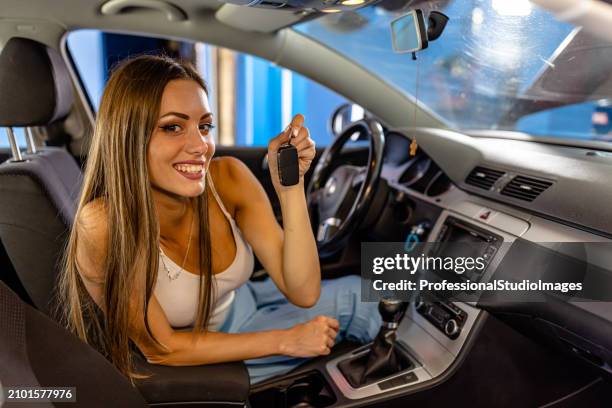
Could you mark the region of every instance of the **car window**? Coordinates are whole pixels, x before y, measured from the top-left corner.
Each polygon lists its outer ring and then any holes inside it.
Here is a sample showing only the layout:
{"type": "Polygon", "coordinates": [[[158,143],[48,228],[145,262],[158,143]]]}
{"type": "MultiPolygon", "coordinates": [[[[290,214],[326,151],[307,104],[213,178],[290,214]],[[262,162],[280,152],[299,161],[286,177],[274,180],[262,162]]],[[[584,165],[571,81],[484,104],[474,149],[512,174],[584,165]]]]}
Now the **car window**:
{"type": "Polygon", "coordinates": [[[604,128],[592,122],[605,121],[607,116],[597,101],[612,98],[609,77],[612,47],[607,43],[568,23],[557,20],[553,15],[524,0],[475,1],[443,0],[400,2],[388,0],[379,2],[352,12],[331,14],[296,25],[294,30],[324,44],[375,74],[411,98],[417,98],[420,106],[429,111],[451,128],[463,130],[519,130],[552,137],[591,139],[600,138],[604,128]],[[416,2],[426,15],[431,11],[440,11],[451,17],[441,37],[419,52],[416,61],[410,55],[393,52],[390,23],[416,6],[416,2]]]}
{"type": "Polygon", "coordinates": [[[318,146],[328,145],[332,137],[328,128],[329,117],[338,106],[348,102],[343,97],[309,79],[289,70],[281,68],[266,60],[250,55],[201,43],[178,42],[163,39],[103,32],[96,30],[79,30],[69,34],[67,41],[68,49],[91,103],[92,108],[97,111],[105,84],[113,65],[125,57],[146,53],[162,53],[192,62],[203,76],[209,88],[211,106],[216,117],[215,136],[218,144],[241,146],[264,146],[290,122],[292,115],[303,113],[312,136],[318,146]]]}
{"type": "Polygon", "coordinates": [[[564,137],[575,139],[584,139],[611,140],[612,128],[610,121],[612,112],[612,105],[606,99],[594,102],[585,102],[556,108],[547,110],[522,117],[516,124],[516,130],[534,135],[564,137]]]}
{"type": "MultiPolygon", "coordinates": [[[[25,136],[25,128],[18,128],[14,127],[13,129],[18,146],[24,148],[27,146],[25,136]]],[[[6,130],[6,128],[0,127],[0,148],[10,148],[10,144],[6,130]]]]}

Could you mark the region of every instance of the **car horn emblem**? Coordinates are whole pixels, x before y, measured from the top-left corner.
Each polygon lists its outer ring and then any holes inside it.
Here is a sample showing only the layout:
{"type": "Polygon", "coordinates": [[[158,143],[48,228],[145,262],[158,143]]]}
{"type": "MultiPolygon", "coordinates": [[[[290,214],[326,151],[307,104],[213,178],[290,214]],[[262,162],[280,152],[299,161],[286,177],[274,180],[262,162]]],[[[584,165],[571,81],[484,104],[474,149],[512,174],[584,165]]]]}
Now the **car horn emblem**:
{"type": "Polygon", "coordinates": [[[326,194],[329,196],[333,195],[335,193],[337,186],[337,181],[335,177],[331,177],[326,183],[325,187],[326,191],[326,194]]]}

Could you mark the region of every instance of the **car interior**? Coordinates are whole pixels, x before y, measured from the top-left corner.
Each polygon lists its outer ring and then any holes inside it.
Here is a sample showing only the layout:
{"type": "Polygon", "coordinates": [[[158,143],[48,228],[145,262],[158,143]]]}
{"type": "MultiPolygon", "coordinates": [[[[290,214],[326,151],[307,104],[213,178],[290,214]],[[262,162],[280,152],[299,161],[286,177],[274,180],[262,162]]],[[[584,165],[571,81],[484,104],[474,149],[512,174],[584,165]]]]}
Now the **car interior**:
{"type": "MultiPolygon", "coordinates": [[[[76,406],[243,407],[449,407],[609,407],[612,403],[612,274],[612,219],[610,215],[612,146],[603,134],[581,139],[517,131],[514,126],[524,116],[574,104],[599,101],[592,115],[596,130],[612,96],[612,30],[598,20],[591,25],[585,10],[554,46],[552,55],[539,55],[533,77],[515,98],[494,99],[488,86],[502,86],[484,69],[448,78],[426,77],[430,60],[424,50],[403,55],[402,64],[420,67],[416,71],[397,69],[364,43],[340,37],[367,24],[357,17],[388,13],[395,17],[414,9],[447,14],[450,23],[466,17],[451,13],[458,1],[397,0],[341,2],[322,0],[2,0],[0,7],[0,127],[5,127],[9,147],[0,148],[0,384],[4,387],[76,387],[76,406]],[[381,300],[378,308],[384,323],[373,343],[363,345],[346,341],[336,344],[329,355],[311,359],[287,374],[252,385],[243,361],[180,368],[150,364],[134,349],[135,367],[150,376],[135,381],[135,387],[93,348],[80,341],[56,322],[51,307],[67,234],[74,220],[95,114],[66,42],[68,34],[81,28],[207,43],[254,55],[309,78],[350,100],[328,117],[333,140],[326,146],[317,146],[316,160],[305,179],[306,193],[324,280],[362,272],[363,243],[439,242],[466,239],[485,244],[486,278],[501,273],[516,279],[561,275],[584,277],[597,269],[598,299],[577,300],[543,292],[544,301],[497,301],[451,302],[432,293],[415,294],[410,301],[381,300]],[[477,81],[483,97],[467,109],[462,81],[477,81]],[[427,89],[443,95],[445,85],[452,91],[440,106],[428,102],[427,89]],[[18,146],[12,128],[25,128],[26,150],[18,146]],[[411,82],[424,78],[411,93],[397,85],[397,78],[411,82]],[[454,116],[463,109],[469,117],[465,126],[454,116]],[[569,255],[563,243],[581,246],[569,255]],[[359,58],[369,53],[377,68],[359,58]]],[[[216,155],[240,158],[260,181],[280,218],[278,202],[268,173],[265,146],[219,145],[216,155]]],[[[448,31],[430,39],[429,47],[459,47],[448,31]]],[[[469,17],[474,25],[481,19],[475,9],[501,2],[473,0],[469,17]]],[[[594,13],[602,19],[612,10],[610,2],[592,0],[594,13]]],[[[0,406],[27,406],[0,393],[0,406]]],[[[552,22],[559,4],[543,12],[552,22]]],[[[391,49],[391,34],[387,23],[383,28],[391,49]]],[[[534,25],[537,34],[545,38],[547,31],[534,25]]],[[[451,74],[467,69],[458,62],[451,74]]],[[[469,44],[458,53],[475,52],[469,44]]],[[[519,47],[532,48],[528,38],[519,47]]]]}

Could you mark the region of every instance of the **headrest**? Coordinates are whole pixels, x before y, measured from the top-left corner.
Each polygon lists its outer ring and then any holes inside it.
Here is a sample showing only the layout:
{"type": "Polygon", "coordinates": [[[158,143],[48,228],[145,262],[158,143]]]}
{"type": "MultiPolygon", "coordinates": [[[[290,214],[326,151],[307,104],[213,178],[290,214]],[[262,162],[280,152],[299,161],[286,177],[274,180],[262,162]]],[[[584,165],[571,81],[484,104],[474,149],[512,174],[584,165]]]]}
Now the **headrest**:
{"type": "Polygon", "coordinates": [[[24,38],[13,37],[6,44],[0,54],[0,126],[11,127],[44,126],[67,116],[71,109],[74,99],[70,76],[62,58],[57,51],[36,41],[24,38]]]}

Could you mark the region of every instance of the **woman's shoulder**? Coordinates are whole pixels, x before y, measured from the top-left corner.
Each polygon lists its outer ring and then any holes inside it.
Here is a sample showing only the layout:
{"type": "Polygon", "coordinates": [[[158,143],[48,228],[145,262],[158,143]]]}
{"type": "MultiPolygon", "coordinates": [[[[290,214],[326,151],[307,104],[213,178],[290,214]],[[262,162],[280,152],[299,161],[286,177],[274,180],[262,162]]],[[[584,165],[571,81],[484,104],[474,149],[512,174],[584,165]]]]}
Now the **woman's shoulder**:
{"type": "Polygon", "coordinates": [[[215,157],[211,162],[209,170],[215,189],[218,193],[224,202],[235,206],[241,197],[241,192],[244,186],[243,183],[248,182],[248,178],[244,175],[250,173],[250,169],[240,160],[234,157],[229,156],[215,157]]]}
{"type": "Polygon", "coordinates": [[[103,271],[100,267],[107,256],[108,240],[108,224],[107,207],[104,199],[95,199],[82,207],[77,214],[75,225],[77,234],[76,251],[78,269],[81,275],[88,280],[97,283],[102,282],[103,278],[103,271]]]}
{"type": "Polygon", "coordinates": [[[249,191],[253,182],[257,180],[248,167],[241,160],[231,156],[215,157],[210,163],[210,174],[218,194],[226,208],[234,219],[236,216],[236,211],[246,204],[245,199],[245,191],[249,191]]]}
{"type": "Polygon", "coordinates": [[[107,217],[107,204],[105,199],[101,198],[97,198],[83,205],[77,215],[77,222],[95,223],[101,221],[106,221],[107,217]]]}
{"type": "Polygon", "coordinates": [[[245,171],[250,171],[246,165],[239,159],[231,156],[213,157],[210,166],[211,176],[213,177],[213,181],[222,180],[229,180],[234,182],[240,179],[240,175],[245,171]]]}
{"type": "Polygon", "coordinates": [[[244,186],[244,183],[249,183],[256,179],[254,175],[244,162],[237,158],[230,156],[215,157],[211,162],[211,175],[213,178],[213,182],[220,182],[214,185],[221,184],[225,186],[230,185],[236,187],[244,186]]]}
{"type": "Polygon", "coordinates": [[[108,220],[107,205],[104,199],[100,198],[97,198],[84,205],[77,214],[76,221],[76,226],[79,237],[86,239],[84,241],[101,243],[107,241],[108,225],[108,220]]]}

